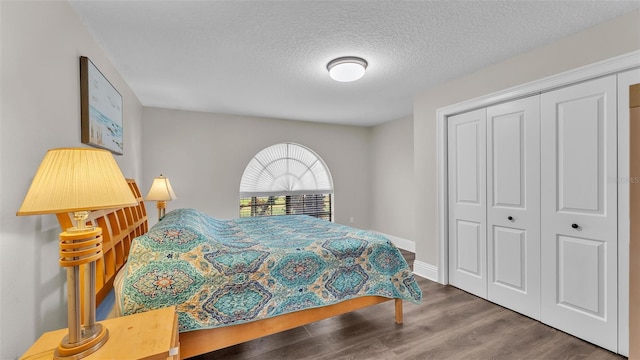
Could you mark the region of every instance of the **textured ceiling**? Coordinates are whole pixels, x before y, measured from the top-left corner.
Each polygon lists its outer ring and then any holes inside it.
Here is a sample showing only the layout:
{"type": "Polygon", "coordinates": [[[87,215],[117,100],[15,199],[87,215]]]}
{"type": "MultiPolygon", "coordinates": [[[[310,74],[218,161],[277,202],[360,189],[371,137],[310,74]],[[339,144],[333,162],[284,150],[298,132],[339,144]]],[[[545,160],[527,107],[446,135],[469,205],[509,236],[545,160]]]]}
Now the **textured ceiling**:
{"type": "Polygon", "coordinates": [[[294,1],[71,1],[72,5],[144,106],[369,126],[412,114],[413,96],[441,83],[543,45],[639,8],[640,1],[294,1]],[[340,56],[360,56],[370,63],[364,78],[352,83],[340,83],[330,79],[326,70],[328,61],[340,56]]]}

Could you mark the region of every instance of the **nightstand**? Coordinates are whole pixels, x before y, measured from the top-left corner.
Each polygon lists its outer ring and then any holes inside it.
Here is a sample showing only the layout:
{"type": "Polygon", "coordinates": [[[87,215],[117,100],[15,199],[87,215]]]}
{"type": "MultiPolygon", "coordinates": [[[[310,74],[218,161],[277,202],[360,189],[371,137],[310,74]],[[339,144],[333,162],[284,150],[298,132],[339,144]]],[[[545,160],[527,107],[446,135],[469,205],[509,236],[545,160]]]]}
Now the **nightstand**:
{"type": "MultiPolygon", "coordinates": [[[[107,320],[99,322],[109,330],[109,339],[98,351],[84,358],[88,360],[107,359],[143,359],[147,360],[158,359],[164,360],[168,359],[179,360],[179,347],[177,315],[174,307],[169,307],[137,314],[107,320]]],[[[67,333],[67,328],[44,333],[21,358],[25,360],[40,359],[52,359],[54,350],[67,333]]]]}

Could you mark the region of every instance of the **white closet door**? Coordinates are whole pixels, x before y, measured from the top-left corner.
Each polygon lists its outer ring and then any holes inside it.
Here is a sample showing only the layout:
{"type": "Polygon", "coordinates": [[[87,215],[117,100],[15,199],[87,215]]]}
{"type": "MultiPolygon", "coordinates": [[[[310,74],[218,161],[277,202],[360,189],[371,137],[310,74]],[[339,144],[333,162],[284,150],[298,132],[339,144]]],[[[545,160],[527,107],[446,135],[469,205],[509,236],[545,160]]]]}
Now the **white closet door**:
{"type": "Polygon", "coordinates": [[[448,155],[449,199],[449,280],[452,285],[486,299],[487,292],[486,261],[486,109],[474,111],[454,116],[448,118],[448,155]]]}
{"type": "Polygon", "coordinates": [[[541,216],[542,296],[541,321],[612,351],[617,351],[617,213],[616,76],[609,76],[546,93],[541,95],[541,216]]]}
{"type": "Polygon", "coordinates": [[[539,95],[487,108],[487,229],[488,299],[494,302],[533,318],[540,319],[540,113],[539,95]]]}

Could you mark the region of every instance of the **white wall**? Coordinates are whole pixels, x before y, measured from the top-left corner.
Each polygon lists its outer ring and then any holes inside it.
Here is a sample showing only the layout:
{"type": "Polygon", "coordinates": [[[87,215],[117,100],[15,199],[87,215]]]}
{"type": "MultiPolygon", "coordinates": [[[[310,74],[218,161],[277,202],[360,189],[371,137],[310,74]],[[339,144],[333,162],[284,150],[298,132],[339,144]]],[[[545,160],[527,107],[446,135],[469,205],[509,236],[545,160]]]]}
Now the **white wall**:
{"type": "Polygon", "coordinates": [[[416,260],[433,265],[437,265],[437,209],[436,114],[438,108],[453,104],[589,64],[640,49],[640,11],[635,11],[568,37],[546,46],[515,57],[503,62],[483,69],[475,73],[453,80],[424,92],[414,98],[414,164],[417,202],[415,207],[416,241],[416,260]]]}
{"type": "Polygon", "coordinates": [[[0,1],[1,60],[0,163],[0,275],[0,359],[17,358],[45,331],[66,327],[65,272],[58,264],[58,226],[54,215],[18,217],[14,214],[19,207],[40,162],[48,149],[59,147],[82,147],[80,140],[80,124],[79,55],[88,56],[122,94],[124,105],[124,156],[115,156],[125,176],[141,180],[141,122],[142,106],[81,22],[67,2],[14,2],[0,1]]]}
{"type": "MultiPolygon", "coordinates": [[[[153,178],[161,173],[169,178],[178,199],[167,204],[167,211],[178,208],[189,207],[196,208],[212,216],[220,218],[231,218],[239,216],[239,184],[247,163],[261,150],[276,143],[293,142],[306,146],[314,151],[325,161],[333,177],[335,193],[335,219],[336,223],[349,224],[349,218],[354,217],[353,226],[365,229],[369,229],[370,187],[370,129],[366,128],[262,118],[150,108],[143,108],[144,182],[140,185],[143,196],[147,193],[153,178]]],[[[151,224],[156,222],[155,204],[148,201],[147,206],[151,224]]]]}
{"type": "Polygon", "coordinates": [[[371,195],[374,200],[370,211],[372,229],[382,233],[414,242],[415,218],[413,214],[415,203],[413,157],[413,117],[406,117],[393,121],[387,122],[372,128],[371,147],[371,158],[372,162],[371,177],[371,195]]]}

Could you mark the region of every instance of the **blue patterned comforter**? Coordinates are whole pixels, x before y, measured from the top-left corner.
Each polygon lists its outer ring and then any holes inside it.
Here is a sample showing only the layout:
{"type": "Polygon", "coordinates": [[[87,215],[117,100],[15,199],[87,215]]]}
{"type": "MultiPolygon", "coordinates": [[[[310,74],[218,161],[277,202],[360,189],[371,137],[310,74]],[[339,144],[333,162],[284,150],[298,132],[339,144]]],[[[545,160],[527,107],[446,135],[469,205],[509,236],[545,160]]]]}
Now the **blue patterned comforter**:
{"type": "Polygon", "coordinates": [[[119,300],[123,316],[177,304],[180,332],[243,323],[304,309],[334,304],[350,298],[374,295],[420,302],[422,294],[399,250],[385,238],[377,234],[301,215],[220,220],[212,218],[194,209],[179,209],[169,213],[146,234],[133,240],[125,271],[122,291],[119,300]]]}

